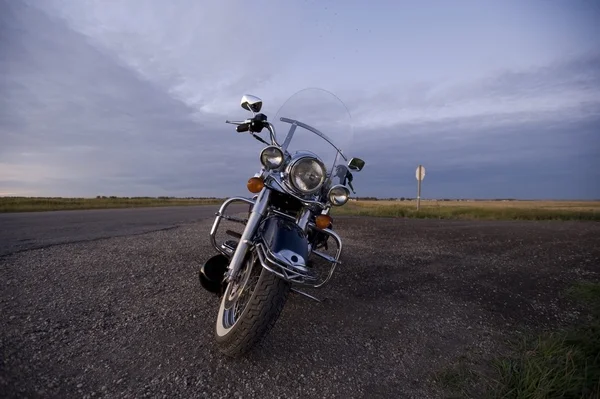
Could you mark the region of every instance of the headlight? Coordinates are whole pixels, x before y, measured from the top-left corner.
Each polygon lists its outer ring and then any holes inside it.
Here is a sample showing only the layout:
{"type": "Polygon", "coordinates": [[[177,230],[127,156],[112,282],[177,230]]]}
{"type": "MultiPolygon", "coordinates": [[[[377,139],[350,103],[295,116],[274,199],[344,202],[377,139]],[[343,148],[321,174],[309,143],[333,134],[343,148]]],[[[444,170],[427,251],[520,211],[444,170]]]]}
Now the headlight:
{"type": "Polygon", "coordinates": [[[309,194],[318,190],[323,184],[325,177],[325,168],[321,161],[312,157],[302,157],[293,163],[290,170],[289,177],[291,183],[296,189],[305,194],[309,194]]]}
{"type": "Polygon", "coordinates": [[[328,197],[331,204],[335,206],[339,206],[344,205],[348,201],[349,197],[349,189],[342,185],[335,185],[329,190],[328,197]]]}
{"type": "Polygon", "coordinates": [[[284,160],[284,156],[282,150],[279,148],[274,146],[270,146],[263,149],[260,155],[260,160],[263,166],[268,170],[276,169],[280,167],[284,160]]]}

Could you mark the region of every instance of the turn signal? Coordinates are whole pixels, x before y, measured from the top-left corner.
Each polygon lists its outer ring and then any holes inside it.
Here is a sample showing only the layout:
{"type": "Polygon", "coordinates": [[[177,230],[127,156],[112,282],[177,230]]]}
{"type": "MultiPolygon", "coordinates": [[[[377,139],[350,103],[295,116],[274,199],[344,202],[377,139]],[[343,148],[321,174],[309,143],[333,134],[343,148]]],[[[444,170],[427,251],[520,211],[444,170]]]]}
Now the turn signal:
{"type": "Polygon", "coordinates": [[[261,178],[257,177],[253,177],[248,180],[247,187],[250,192],[255,194],[260,192],[264,187],[264,182],[261,178]]]}
{"type": "Polygon", "coordinates": [[[324,229],[328,228],[332,221],[332,218],[328,215],[318,215],[315,219],[315,225],[320,229],[324,229]]]}

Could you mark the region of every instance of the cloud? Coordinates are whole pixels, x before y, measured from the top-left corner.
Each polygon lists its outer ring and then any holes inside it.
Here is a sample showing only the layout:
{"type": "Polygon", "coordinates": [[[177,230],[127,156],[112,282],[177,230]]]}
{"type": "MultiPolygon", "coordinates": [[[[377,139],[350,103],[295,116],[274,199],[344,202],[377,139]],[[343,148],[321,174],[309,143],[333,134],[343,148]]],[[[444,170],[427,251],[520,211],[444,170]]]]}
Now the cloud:
{"type": "MultiPolygon", "coordinates": [[[[272,120],[283,101],[296,90],[313,85],[333,90],[349,107],[355,127],[355,143],[342,143],[348,155],[364,158],[368,165],[354,180],[360,195],[409,196],[414,184],[414,169],[419,162],[427,165],[427,193],[443,196],[473,196],[600,197],[598,179],[600,115],[600,56],[596,52],[529,65],[503,64],[474,76],[457,74],[444,78],[399,72],[374,76],[382,59],[354,56],[353,41],[363,40],[346,21],[324,28],[308,17],[318,15],[314,4],[206,3],[184,0],[173,3],[74,1],[52,0],[42,1],[3,2],[0,22],[0,78],[0,193],[15,192],[31,195],[196,195],[217,196],[243,194],[245,181],[259,169],[258,154],[263,145],[225,124],[225,119],[242,119],[248,114],[239,108],[240,95],[250,92],[264,98],[265,111],[272,120]],[[249,23],[259,9],[262,23],[249,23]]],[[[304,105],[298,115],[318,122],[324,108],[310,111],[304,105]]],[[[453,63],[466,52],[457,48],[453,63]]],[[[422,58],[424,69],[432,69],[431,63],[422,58]]],[[[360,51],[376,51],[365,45],[360,51]]],[[[423,51],[410,53],[425,58],[423,51]]]]}
{"type": "Polygon", "coordinates": [[[567,120],[550,124],[545,121],[538,121],[498,126],[472,132],[464,139],[465,131],[457,125],[429,124],[419,125],[406,136],[394,140],[370,141],[368,131],[363,134],[353,154],[366,160],[367,165],[355,179],[356,189],[381,196],[413,196],[416,181],[414,175],[417,165],[424,164],[427,170],[427,190],[423,195],[428,198],[435,197],[467,197],[488,198],[492,197],[588,199],[600,198],[600,117],[577,121],[567,120]]]}
{"type": "MultiPolygon", "coordinates": [[[[513,176],[521,173],[513,167],[518,164],[525,165],[532,181],[538,176],[545,188],[539,190],[539,195],[549,197],[563,191],[569,196],[583,195],[594,198],[600,197],[600,187],[594,183],[600,167],[600,57],[593,55],[526,71],[506,72],[467,84],[440,89],[433,86],[421,86],[421,90],[408,91],[407,96],[378,95],[362,99],[353,107],[360,110],[363,106],[366,119],[357,118],[359,126],[352,153],[364,158],[369,166],[362,176],[367,190],[380,193],[399,191],[395,189],[383,189],[380,176],[389,176],[395,170],[403,174],[410,190],[413,170],[419,162],[427,165],[435,176],[440,174],[451,179],[444,192],[457,192],[448,188],[454,184],[458,187],[464,179],[469,182],[484,169],[499,176],[513,176]],[[389,104],[393,97],[400,112],[393,112],[389,104]],[[371,106],[380,104],[382,112],[370,112],[371,106]],[[556,176],[549,179],[547,170],[553,170],[556,176]],[[575,188],[573,182],[577,182],[581,185],[575,188]],[[422,94],[412,96],[413,91],[422,94]],[[448,175],[443,171],[454,171],[448,175]]],[[[517,183],[509,179],[510,183],[503,184],[506,196],[510,196],[510,189],[517,183]]],[[[484,182],[482,192],[498,185],[484,182]]]]}
{"type": "Polygon", "coordinates": [[[550,122],[567,118],[576,120],[600,114],[600,54],[596,53],[584,57],[529,70],[517,71],[506,71],[497,75],[474,81],[449,84],[420,84],[404,87],[393,87],[387,91],[354,96],[355,101],[351,105],[356,126],[365,129],[379,129],[402,125],[415,125],[440,122],[452,124],[458,120],[469,121],[476,128],[487,128],[491,125],[508,125],[542,120],[550,122]]]}
{"type": "Polygon", "coordinates": [[[200,2],[189,0],[180,0],[176,2],[155,2],[150,5],[144,1],[113,2],[109,4],[97,0],[69,1],[52,0],[42,4],[34,3],[49,13],[59,15],[71,29],[84,35],[96,46],[103,48],[139,74],[195,110],[222,115],[235,111],[240,95],[240,86],[250,91],[265,83],[279,70],[283,69],[287,61],[284,57],[272,57],[273,52],[280,52],[282,47],[295,44],[272,35],[274,31],[288,28],[286,22],[292,21],[299,6],[288,5],[251,3],[242,1],[220,2],[200,2]]]}
{"type": "Polygon", "coordinates": [[[159,86],[145,79],[114,56],[89,42],[86,37],[71,30],[61,22],[31,8],[13,5],[3,17],[3,29],[11,39],[4,44],[0,56],[0,86],[3,92],[0,119],[2,173],[0,179],[9,187],[21,183],[29,183],[30,191],[90,195],[98,191],[110,193],[119,176],[130,176],[122,187],[135,187],[139,182],[153,178],[154,187],[140,184],[140,190],[148,193],[176,179],[186,179],[188,190],[195,193],[217,193],[222,189],[223,173],[233,173],[234,179],[247,178],[247,172],[236,170],[231,161],[234,156],[243,163],[249,163],[250,154],[236,154],[230,149],[240,138],[217,117],[201,113],[169,95],[159,86]],[[34,26],[38,29],[21,29],[34,26]]]}

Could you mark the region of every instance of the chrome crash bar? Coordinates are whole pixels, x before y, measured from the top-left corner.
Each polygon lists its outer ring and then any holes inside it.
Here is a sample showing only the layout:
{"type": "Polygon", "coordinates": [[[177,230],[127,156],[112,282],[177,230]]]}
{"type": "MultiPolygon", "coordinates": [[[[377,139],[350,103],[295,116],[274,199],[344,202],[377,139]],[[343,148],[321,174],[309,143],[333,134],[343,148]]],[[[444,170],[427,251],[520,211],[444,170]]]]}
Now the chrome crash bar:
{"type": "MultiPolygon", "coordinates": [[[[329,229],[318,229],[314,223],[308,222],[307,228],[314,229],[326,234],[333,238],[336,242],[337,248],[335,256],[331,256],[316,250],[311,250],[309,255],[313,254],[331,264],[327,277],[322,281],[314,281],[318,279],[303,273],[300,273],[291,266],[281,262],[269,253],[268,249],[260,242],[256,244],[257,253],[262,267],[268,270],[286,281],[303,286],[318,288],[328,283],[332,276],[337,265],[343,263],[339,260],[342,252],[342,241],[338,234],[329,229]]],[[[227,257],[232,258],[235,253],[234,248],[230,248],[224,245],[219,246],[216,240],[216,233],[219,227],[221,220],[223,219],[246,225],[249,221],[237,217],[226,215],[225,212],[229,205],[235,202],[242,202],[254,206],[255,201],[251,199],[243,197],[232,197],[223,202],[217,214],[209,235],[211,243],[216,250],[227,257]]],[[[276,210],[270,208],[269,213],[275,214],[289,219],[295,222],[295,218],[291,216],[276,210]]]]}
{"type": "Polygon", "coordinates": [[[224,247],[219,246],[216,241],[216,233],[222,219],[231,221],[246,225],[247,220],[242,219],[232,216],[225,215],[225,211],[227,207],[231,204],[235,202],[243,202],[253,206],[256,202],[254,200],[243,197],[231,197],[225,201],[217,212],[215,220],[209,234],[211,243],[215,249],[224,255],[229,257],[233,254],[224,247]]]}
{"type": "MultiPolygon", "coordinates": [[[[291,266],[281,262],[271,255],[266,247],[261,243],[256,243],[257,253],[262,266],[279,277],[285,280],[299,285],[317,288],[321,287],[330,281],[337,265],[342,263],[339,259],[342,252],[342,241],[338,234],[329,229],[318,229],[314,223],[310,222],[306,227],[317,230],[326,234],[333,238],[336,242],[337,248],[335,256],[331,256],[316,250],[311,250],[310,253],[330,263],[331,266],[327,276],[323,281],[314,283],[315,278],[308,276],[304,273],[300,273],[291,266]]],[[[271,212],[295,221],[292,216],[273,210],[271,212]]]]}

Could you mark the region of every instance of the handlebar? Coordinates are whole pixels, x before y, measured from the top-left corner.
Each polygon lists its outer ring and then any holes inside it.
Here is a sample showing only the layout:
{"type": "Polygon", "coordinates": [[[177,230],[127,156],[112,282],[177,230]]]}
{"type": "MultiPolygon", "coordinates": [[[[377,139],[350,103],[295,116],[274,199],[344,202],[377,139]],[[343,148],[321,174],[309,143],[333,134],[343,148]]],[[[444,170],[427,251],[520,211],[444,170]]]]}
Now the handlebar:
{"type": "Polygon", "coordinates": [[[276,140],[275,128],[271,123],[266,120],[266,116],[262,115],[263,114],[258,114],[257,116],[252,119],[248,119],[244,121],[234,121],[226,120],[225,123],[237,125],[235,130],[239,133],[251,131],[254,136],[254,132],[260,132],[263,128],[267,128],[269,130],[271,142],[271,145],[275,145],[279,146],[276,140]],[[260,115],[262,117],[257,118],[260,115]]]}
{"type": "Polygon", "coordinates": [[[226,120],[226,123],[231,124],[237,125],[235,130],[239,133],[246,132],[250,130],[250,126],[251,120],[241,121],[232,121],[226,120]]]}

